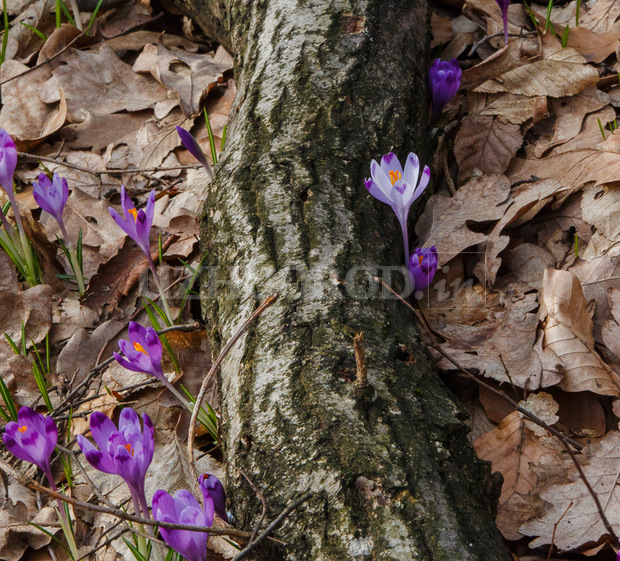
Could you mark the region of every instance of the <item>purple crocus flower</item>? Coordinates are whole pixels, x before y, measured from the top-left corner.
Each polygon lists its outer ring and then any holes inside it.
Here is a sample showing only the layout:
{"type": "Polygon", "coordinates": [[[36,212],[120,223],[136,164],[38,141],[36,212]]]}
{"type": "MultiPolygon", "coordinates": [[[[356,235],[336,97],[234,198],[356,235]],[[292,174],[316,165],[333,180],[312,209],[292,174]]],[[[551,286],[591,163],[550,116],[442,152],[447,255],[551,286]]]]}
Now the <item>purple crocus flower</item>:
{"type": "Polygon", "coordinates": [[[420,165],[418,157],[413,153],[409,154],[406,161],[404,171],[397,156],[391,152],[382,157],[380,165],[373,159],[370,166],[371,179],[365,179],[365,186],[371,195],[392,207],[401,225],[405,250],[405,265],[409,259],[409,245],[407,227],[407,221],[409,210],[412,204],[422,193],[428,185],[430,178],[430,170],[427,165],[423,168],[421,180],[418,183],[420,165]]]}
{"type": "Polygon", "coordinates": [[[148,509],[144,489],[146,472],[153,458],[154,448],[154,430],[152,422],[147,414],[142,414],[143,424],[142,430],[137,413],[132,408],[124,408],[120,415],[118,429],[108,417],[100,412],[94,411],[90,417],[90,430],[97,446],[95,446],[82,435],[78,435],[77,441],[88,462],[98,470],[107,473],[120,475],[128,485],[136,511],[148,517],[148,509]]]}
{"type": "Polygon", "coordinates": [[[121,186],[121,204],[123,212],[123,217],[120,216],[115,209],[109,207],[110,214],[119,227],[136,242],[145,254],[150,263],[152,261],[150,250],[150,232],[152,225],[154,214],[155,191],[152,190],[147,201],[146,210],[137,210],[128,195],[124,186],[121,186]]]}
{"type": "MultiPolygon", "coordinates": [[[[13,176],[16,168],[17,160],[17,149],[10,135],[4,129],[0,129],[0,183],[11,199],[14,189],[13,185],[13,176]]],[[[10,200],[13,204],[13,199],[10,200]]]]}
{"type": "Polygon", "coordinates": [[[129,341],[123,339],[119,340],[119,346],[123,355],[116,352],[112,353],[115,359],[121,366],[131,371],[149,373],[166,384],[167,380],[164,375],[161,363],[162,355],[162,344],[155,330],[151,327],[145,327],[135,322],[130,322],[128,328],[129,341]]]}
{"type": "Polygon", "coordinates": [[[206,473],[200,476],[198,481],[203,495],[205,505],[209,497],[213,500],[215,512],[224,522],[229,522],[228,516],[225,509],[226,497],[224,488],[220,480],[216,476],[206,473]]]}
{"type": "Polygon", "coordinates": [[[433,122],[439,118],[444,107],[456,94],[460,86],[462,77],[462,71],[457,60],[454,58],[449,61],[443,61],[437,58],[432,64],[429,71],[429,83],[432,100],[432,120],[433,122]]]}
{"type": "Polygon", "coordinates": [[[436,247],[432,246],[431,248],[417,248],[411,256],[409,264],[409,270],[414,280],[416,291],[423,291],[430,285],[435,275],[438,265],[438,253],[436,247]]]}
{"type": "Polygon", "coordinates": [[[496,1],[500,8],[502,14],[503,20],[504,32],[505,44],[509,43],[508,42],[508,11],[510,3],[510,0],[496,0],[496,1]]]}
{"type": "MultiPolygon", "coordinates": [[[[207,527],[212,526],[214,515],[214,500],[209,496],[205,494],[204,510],[196,499],[188,490],[178,490],[174,497],[162,490],[157,490],[154,495],[152,504],[153,516],[156,521],[207,527]]],[[[198,532],[187,530],[177,530],[160,528],[161,537],[171,547],[189,561],[205,561],[207,556],[207,546],[208,534],[204,532],[198,532]]]]}
{"type": "Polygon", "coordinates": [[[208,163],[206,156],[198,143],[192,134],[179,126],[176,126],[177,132],[184,146],[194,157],[197,161],[203,165],[210,177],[214,177],[212,171],[208,163]]]}
{"type": "Polygon", "coordinates": [[[43,471],[54,488],[55,486],[51,472],[51,456],[56,446],[58,438],[58,432],[55,422],[51,417],[40,414],[28,407],[21,407],[18,413],[18,422],[12,421],[6,424],[3,439],[8,450],[19,459],[35,464],[43,471]]]}
{"type": "Polygon", "coordinates": [[[54,174],[51,181],[46,174],[41,173],[38,178],[38,182],[33,182],[33,195],[35,200],[41,209],[48,213],[56,220],[60,227],[64,240],[68,243],[68,238],[63,219],[63,213],[68,197],[68,186],[66,178],[61,178],[58,174],[54,174]]]}

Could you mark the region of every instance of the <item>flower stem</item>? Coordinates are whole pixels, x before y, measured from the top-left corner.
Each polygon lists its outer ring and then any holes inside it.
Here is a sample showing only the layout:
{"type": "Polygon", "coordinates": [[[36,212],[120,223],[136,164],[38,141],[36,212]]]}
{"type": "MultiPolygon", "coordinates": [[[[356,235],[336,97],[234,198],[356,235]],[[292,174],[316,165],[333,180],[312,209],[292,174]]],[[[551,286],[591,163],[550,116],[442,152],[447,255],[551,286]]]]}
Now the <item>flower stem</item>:
{"type": "Polygon", "coordinates": [[[408,234],[407,223],[406,218],[401,224],[402,233],[403,237],[404,245],[405,262],[405,266],[408,270],[410,256],[409,253],[409,245],[408,234]]]}
{"type": "MultiPolygon", "coordinates": [[[[64,502],[57,498],[57,503],[59,522],[68,544],[73,559],[76,560],[80,558],[80,555],[76,544],[71,522],[67,516],[65,510],[64,502]]],[[[58,493],[58,489],[52,474],[51,470],[44,472],[52,490],[58,493]]]]}
{"type": "Polygon", "coordinates": [[[162,286],[154,264],[151,257],[149,255],[148,258],[149,266],[153,275],[156,286],[160,295],[161,301],[165,312],[171,325],[174,323],[172,314],[171,314],[170,310],[165,293],[162,286]]]}

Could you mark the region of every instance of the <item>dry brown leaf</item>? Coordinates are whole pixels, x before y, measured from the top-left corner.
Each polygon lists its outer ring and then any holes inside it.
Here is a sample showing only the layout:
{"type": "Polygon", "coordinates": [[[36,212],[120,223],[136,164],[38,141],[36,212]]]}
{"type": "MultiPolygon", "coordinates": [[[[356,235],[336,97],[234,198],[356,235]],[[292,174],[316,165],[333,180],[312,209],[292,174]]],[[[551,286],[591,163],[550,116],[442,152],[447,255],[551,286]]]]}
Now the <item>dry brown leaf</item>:
{"type": "MultiPolygon", "coordinates": [[[[51,537],[27,522],[33,520],[32,513],[37,511],[37,506],[34,499],[28,507],[22,501],[7,497],[0,512],[0,548],[0,558],[6,561],[19,561],[28,547],[38,549],[50,543],[51,537]]],[[[11,479],[11,492],[15,486],[15,482],[11,479]]]]}
{"type": "Polygon", "coordinates": [[[527,64],[531,58],[537,58],[540,54],[540,47],[538,41],[532,38],[513,39],[507,44],[478,64],[469,69],[463,71],[461,88],[468,89],[483,83],[518,67],[527,64]]]}
{"type": "MultiPolygon", "coordinates": [[[[600,63],[613,54],[620,45],[620,34],[617,32],[597,33],[590,30],[582,25],[577,27],[571,26],[569,32],[567,46],[574,49],[582,55],[589,62],[600,63]]],[[[558,28],[558,33],[562,36],[562,31],[558,28]]]]}
{"type": "Polygon", "coordinates": [[[618,20],[620,17],[620,4],[615,0],[597,0],[593,7],[588,10],[581,13],[579,25],[597,33],[604,33],[610,31],[618,30],[618,20]]]}
{"type": "Polygon", "coordinates": [[[583,218],[586,222],[595,227],[598,234],[604,236],[613,243],[620,240],[620,188],[616,185],[612,184],[608,185],[592,186],[585,189],[582,198],[581,203],[583,218]]]}
{"type": "Polygon", "coordinates": [[[492,93],[506,92],[530,96],[563,97],[576,94],[590,86],[596,85],[599,77],[596,69],[586,64],[586,59],[575,50],[571,48],[563,48],[558,41],[544,49],[544,58],[531,63],[508,71],[500,76],[496,76],[476,88],[477,92],[492,93]]]}
{"type": "MultiPolygon", "coordinates": [[[[574,468],[570,474],[571,484],[556,484],[540,491],[540,497],[549,505],[544,513],[522,525],[519,530],[521,534],[538,537],[530,543],[530,547],[539,547],[552,543],[561,551],[573,550],[585,544],[595,543],[607,533],[593,499],[574,468]]],[[[606,516],[616,532],[620,532],[620,488],[616,483],[620,461],[620,433],[611,430],[602,440],[583,449],[582,453],[589,463],[582,468],[605,510],[606,516]]]]}
{"type": "Polygon", "coordinates": [[[158,102],[166,99],[168,90],[150,77],[137,74],[129,65],[120,60],[112,49],[104,45],[99,53],[78,51],[70,49],[55,59],[60,65],[52,71],[53,77],[41,86],[40,97],[44,103],[53,103],[59,100],[58,89],[63,88],[67,100],[69,120],[73,122],[81,122],[84,118],[85,112],[105,114],[123,111],[136,111],[152,107],[158,102]]]}
{"type": "MultiPolygon", "coordinates": [[[[531,391],[557,384],[561,378],[561,362],[552,350],[542,348],[542,339],[537,335],[538,321],[537,313],[538,305],[535,294],[522,295],[506,290],[507,296],[492,306],[490,297],[479,304],[481,308],[486,304],[489,308],[480,310],[486,314],[481,318],[478,313],[472,314],[459,303],[465,295],[453,302],[454,308],[427,309],[425,313],[432,328],[447,340],[441,346],[444,351],[464,367],[479,371],[485,376],[501,382],[513,384],[531,391]]],[[[441,369],[449,370],[455,367],[442,357],[438,364],[441,369]]]]}
{"type": "MultiPolygon", "coordinates": [[[[168,33],[162,34],[155,31],[139,30],[103,41],[101,44],[106,45],[116,51],[140,51],[148,44],[156,44],[161,36],[165,46],[170,47],[181,47],[187,51],[191,52],[195,52],[200,48],[198,44],[185,38],[168,33]]],[[[94,45],[93,48],[96,48],[100,45],[94,45]]]]}
{"type": "Polygon", "coordinates": [[[128,162],[140,169],[144,168],[159,167],[165,159],[181,142],[176,130],[177,125],[187,129],[186,118],[177,108],[163,119],[152,118],[144,122],[136,135],[136,141],[129,147],[128,162]]]}
{"type": "Polygon", "coordinates": [[[443,17],[437,14],[433,11],[431,15],[431,29],[432,35],[431,48],[434,48],[442,44],[446,46],[452,38],[454,34],[452,27],[451,22],[449,17],[443,17]]]}
{"type": "Polygon", "coordinates": [[[148,118],[153,114],[149,111],[138,111],[140,112],[104,114],[85,112],[85,119],[81,122],[68,125],[62,128],[59,134],[72,149],[91,149],[97,153],[105,148],[110,144],[131,143],[135,140],[137,132],[148,118]]]}
{"type": "Polygon", "coordinates": [[[113,351],[117,349],[116,341],[120,338],[124,325],[120,322],[110,320],[100,325],[91,333],[83,328],[75,332],[61,351],[58,357],[56,370],[61,377],[67,379],[74,379],[76,383],[80,383],[87,374],[89,370],[95,366],[97,362],[101,362],[111,356],[113,351]],[[100,352],[107,343],[106,352],[100,357],[100,352]]]}
{"type": "MultiPolygon", "coordinates": [[[[610,182],[617,181],[620,176],[620,151],[616,148],[602,144],[597,147],[581,149],[543,158],[514,158],[507,173],[513,183],[522,180],[529,180],[533,176],[543,179],[553,179],[567,187],[578,189],[590,181],[598,185],[610,182]]],[[[608,137],[608,141],[617,143],[620,135],[616,134],[608,137]]]]}
{"type": "MultiPolygon", "coordinates": [[[[501,11],[495,0],[466,0],[463,13],[481,25],[483,20],[486,21],[486,34],[491,35],[503,29],[503,20],[501,11]]],[[[519,33],[520,28],[524,26],[526,23],[524,10],[520,7],[515,10],[515,6],[510,6],[508,20],[508,29],[510,33],[519,33]]]]}
{"type": "Polygon", "coordinates": [[[605,322],[602,328],[602,334],[603,340],[610,351],[615,354],[618,360],[616,361],[620,363],[620,288],[609,288],[608,291],[609,303],[612,317],[605,322]]]}
{"type": "Polygon", "coordinates": [[[134,64],[134,70],[138,72],[150,72],[168,88],[176,92],[179,98],[181,109],[187,118],[192,118],[200,113],[200,102],[212,88],[220,82],[225,71],[232,69],[232,57],[221,47],[213,54],[197,54],[189,53],[173,47],[167,48],[160,37],[157,43],[156,53],[153,46],[147,45],[134,64]]]}
{"type": "Polygon", "coordinates": [[[501,233],[510,226],[515,227],[531,219],[555,198],[561,195],[567,191],[559,183],[549,180],[544,180],[526,184],[513,191],[511,199],[503,206],[504,214],[487,238],[487,243],[485,249],[485,258],[479,262],[474,271],[479,280],[489,285],[494,284],[501,262],[499,255],[508,245],[510,237],[501,233]]]}
{"type": "MultiPolygon", "coordinates": [[[[527,399],[519,401],[519,405],[533,414],[540,420],[551,426],[555,425],[559,419],[557,413],[560,405],[556,402],[551,394],[544,392],[538,392],[540,393],[528,395],[527,399]]],[[[526,418],[524,420],[525,426],[529,428],[534,434],[540,437],[547,435],[546,429],[526,418]]]]}
{"type": "Polygon", "coordinates": [[[532,147],[531,153],[538,158],[542,157],[545,151],[555,146],[565,143],[574,138],[580,133],[585,116],[601,109],[609,103],[609,96],[603,92],[594,87],[585,90],[575,96],[551,100],[551,107],[556,117],[554,133],[552,140],[546,141],[544,137],[539,139],[532,147]]]}
{"type": "Polygon", "coordinates": [[[560,424],[571,431],[575,436],[599,437],[606,433],[606,417],[605,410],[601,404],[597,395],[590,392],[581,392],[569,393],[552,389],[554,396],[560,407],[559,412],[560,420],[560,424]]]}
{"type": "Polygon", "coordinates": [[[558,386],[568,392],[582,391],[591,391],[598,394],[620,396],[620,382],[617,375],[608,367],[595,350],[592,332],[593,325],[579,280],[571,272],[549,269],[545,271],[540,299],[541,303],[541,319],[545,320],[543,347],[554,351],[564,362],[563,377],[558,386]]]}
{"type": "Polygon", "coordinates": [[[497,116],[501,121],[519,125],[532,118],[536,122],[548,115],[547,100],[545,97],[533,97],[521,96],[510,94],[481,94],[470,90],[467,92],[468,110],[470,115],[497,116]]]}
{"type": "Polygon", "coordinates": [[[545,446],[543,440],[535,435],[525,424],[519,412],[515,410],[493,430],[475,441],[474,447],[478,456],[483,459],[492,462],[492,470],[502,472],[504,481],[498,507],[498,513],[496,521],[498,528],[504,537],[510,540],[517,540],[523,538],[517,529],[526,521],[537,516],[545,503],[539,498],[539,494],[550,481],[562,480],[562,460],[557,451],[545,446]]]}
{"type": "Polygon", "coordinates": [[[512,159],[521,145],[523,140],[519,125],[504,123],[498,118],[486,116],[466,116],[462,122],[455,140],[454,152],[459,168],[458,180],[461,184],[480,172],[488,174],[497,173],[503,173],[509,166],[512,159]]]}
{"type": "Polygon", "coordinates": [[[483,233],[471,231],[468,224],[499,220],[504,215],[505,206],[501,204],[507,200],[511,186],[503,175],[495,174],[475,179],[460,187],[453,198],[444,192],[432,195],[415,227],[416,232],[420,238],[420,246],[436,246],[439,253],[440,264],[443,265],[465,249],[480,244],[488,237],[483,233]]]}
{"type": "MultiPolygon", "coordinates": [[[[69,182],[71,190],[63,216],[69,237],[75,244],[79,234],[82,230],[84,270],[85,275],[88,279],[95,274],[101,264],[105,262],[117,253],[122,242],[127,235],[118,227],[109,214],[109,203],[86,193],[69,182]]],[[[43,216],[42,220],[48,239],[53,240],[60,232],[57,223],[48,216],[43,216]]]]}
{"type": "Polygon", "coordinates": [[[608,105],[599,111],[586,116],[578,135],[564,143],[554,147],[547,153],[546,157],[552,157],[566,152],[570,152],[574,153],[583,149],[599,147],[603,149],[613,143],[620,146],[620,142],[615,142],[614,136],[609,129],[606,135],[607,140],[603,138],[601,131],[601,125],[605,128],[607,124],[615,120],[616,116],[614,108],[608,105]]]}
{"type": "MultiPolygon", "coordinates": [[[[41,89],[51,76],[50,70],[44,66],[6,84],[2,88],[2,109],[0,113],[0,128],[3,128],[18,140],[22,141],[22,148],[31,149],[42,140],[62,127],[67,115],[67,106],[63,90],[56,90],[56,100],[59,104],[55,107],[42,102],[38,95],[41,89]]],[[[29,68],[17,61],[6,61],[2,66],[1,78],[4,80],[20,74],[29,68]]]]}

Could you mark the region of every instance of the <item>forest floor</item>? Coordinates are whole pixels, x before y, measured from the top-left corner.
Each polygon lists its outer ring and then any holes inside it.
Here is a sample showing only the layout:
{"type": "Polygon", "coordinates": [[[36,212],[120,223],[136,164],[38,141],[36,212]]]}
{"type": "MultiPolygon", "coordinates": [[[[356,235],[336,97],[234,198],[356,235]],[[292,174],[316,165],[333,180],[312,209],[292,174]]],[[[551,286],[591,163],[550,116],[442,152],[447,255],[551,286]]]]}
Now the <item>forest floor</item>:
{"type": "MultiPolygon", "coordinates": [[[[432,5],[432,58],[457,59],[463,71],[461,88],[437,124],[438,142],[432,161],[432,193],[415,227],[419,247],[437,246],[441,266],[417,313],[421,330],[448,384],[470,410],[470,436],[477,454],[505,476],[496,523],[514,560],[616,558],[620,528],[620,267],[620,133],[616,134],[616,111],[620,104],[620,1],[611,0],[556,2],[557,6],[513,4],[509,9],[509,42],[504,44],[502,15],[495,0],[446,0],[432,5]]],[[[97,14],[88,33],[75,29],[65,12],[58,28],[54,0],[13,1],[9,7],[9,29],[1,75],[0,125],[13,137],[20,153],[15,178],[19,211],[43,269],[43,282],[30,288],[21,281],[9,256],[0,250],[0,334],[0,375],[16,405],[48,410],[60,426],[63,445],[77,453],[76,435],[89,435],[88,415],[95,410],[112,416],[126,405],[149,415],[156,428],[156,451],[146,482],[146,494],[188,487],[189,467],[184,459],[190,416],[154,377],[105,362],[127,334],[128,321],[166,326],[149,300],[159,302],[144,254],[111,218],[107,207],[119,209],[122,184],[139,209],[156,189],[152,251],[178,328],[164,335],[177,364],[165,356],[163,370],[195,396],[212,362],[198,297],[192,286],[199,264],[199,217],[211,178],[182,145],[175,126],[190,130],[212,161],[220,151],[235,92],[231,55],[214,45],[167,3],[155,9],[146,3],[126,2],[97,14]],[[84,273],[89,285],[81,298],[67,274],[71,272],[57,241],[59,225],[35,203],[32,184],[43,170],[66,177],[71,191],[64,213],[68,241],[76,245],[81,230],[84,273]],[[207,107],[212,143],[201,109],[207,107]]],[[[0,518],[0,559],[29,561],[68,558],[51,537],[25,520],[56,530],[52,505],[25,480],[9,477],[0,518]]],[[[68,464],[53,463],[54,473],[73,498],[95,504],[102,497],[116,506],[131,498],[121,479],[96,471],[78,454],[68,464]]],[[[81,554],[107,561],[131,555],[120,537],[129,531],[113,514],[80,509],[75,532],[81,554]]],[[[222,458],[207,431],[196,428],[197,447],[208,452],[197,459],[198,470],[225,478],[222,458]]],[[[239,550],[228,540],[210,536],[210,559],[230,559],[239,550]]],[[[11,457],[2,446],[2,464],[34,478],[36,469],[11,457]]],[[[206,399],[217,412],[217,390],[211,386],[206,399]]],[[[87,28],[93,14],[84,12],[81,18],[87,28]]],[[[2,412],[12,417],[5,397],[2,412]]]]}

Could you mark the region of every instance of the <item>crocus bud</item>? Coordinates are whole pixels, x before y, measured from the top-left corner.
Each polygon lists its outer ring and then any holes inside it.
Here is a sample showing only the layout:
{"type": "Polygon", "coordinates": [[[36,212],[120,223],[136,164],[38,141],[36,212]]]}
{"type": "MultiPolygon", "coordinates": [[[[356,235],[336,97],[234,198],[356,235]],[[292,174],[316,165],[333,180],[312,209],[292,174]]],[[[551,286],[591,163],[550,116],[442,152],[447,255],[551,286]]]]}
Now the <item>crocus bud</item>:
{"type": "Polygon", "coordinates": [[[409,270],[414,280],[416,291],[424,291],[431,283],[435,275],[438,265],[438,253],[434,245],[430,248],[417,248],[411,256],[409,264],[409,270]]]}
{"type": "Polygon", "coordinates": [[[178,134],[184,146],[194,157],[198,162],[202,164],[210,177],[214,176],[208,162],[206,156],[198,143],[192,134],[179,126],[175,126],[178,134]]]}
{"type": "Polygon", "coordinates": [[[508,42],[508,11],[510,0],[495,0],[499,6],[502,13],[504,32],[505,44],[509,43],[508,42]]]}
{"type": "Polygon", "coordinates": [[[224,487],[221,482],[216,476],[206,473],[199,476],[199,485],[200,485],[205,503],[206,503],[208,496],[213,500],[215,511],[220,518],[226,522],[228,522],[228,516],[225,509],[226,499],[224,487]]]}
{"type": "Polygon", "coordinates": [[[445,106],[456,94],[460,86],[462,77],[462,72],[457,60],[454,58],[449,61],[443,61],[438,59],[433,62],[429,71],[429,83],[432,100],[432,120],[436,121],[445,106]]]}
{"type": "Polygon", "coordinates": [[[42,172],[38,177],[38,181],[33,182],[33,197],[41,209],[48,213],[56,220],[60,227],[65,241],[68,241],[63,219],[63,213],[68,197],[68,185],[66,179],[54,174],[52,180],[42,172]]]}
{"type": "Polygon", "coordinates": [[[13,182],[13,177],[17,163],[17,149],[11,137],[4,129],[0,129],[0,183],[7,193],[12,197],[14,191],[13,182]]]}

